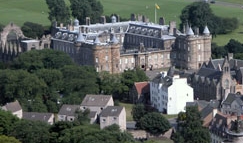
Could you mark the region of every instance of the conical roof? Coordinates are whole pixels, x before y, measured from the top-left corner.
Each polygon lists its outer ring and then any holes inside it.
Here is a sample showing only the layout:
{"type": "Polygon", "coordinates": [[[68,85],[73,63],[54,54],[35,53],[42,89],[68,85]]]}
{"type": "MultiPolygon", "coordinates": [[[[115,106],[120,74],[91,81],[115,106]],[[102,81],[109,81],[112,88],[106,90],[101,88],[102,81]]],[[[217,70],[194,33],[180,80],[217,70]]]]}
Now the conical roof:
{"type": "Polygon", "coordinates": [[[119,42],[114,34],[111,41],[111,43],[116,44],[119,42]]]}
{"type": "Polygon", "coordinates": [[[95,39],[94,44],[98,44],[97,45],[101,43],[98,37],[98,35],[95,39]]]}
{"type": "Polygon", "coordinates": [[[79,33],[78,37],[76,41],[77,42],[81,42],[81,43],[85,42],[85,40],[82,33],[79,33]]]}
{"type": "Polygon", "coordinates": [[[187,32],[187,35],[192,36],[194,35],[194,33],[191,27],[190,26],[187,32]]]}
{"type": "Polygon", "coordinates": [[[205,26],[203,33],[205,35],[209,35],[210,33],[210,32],[207,26],[205,26]]]}

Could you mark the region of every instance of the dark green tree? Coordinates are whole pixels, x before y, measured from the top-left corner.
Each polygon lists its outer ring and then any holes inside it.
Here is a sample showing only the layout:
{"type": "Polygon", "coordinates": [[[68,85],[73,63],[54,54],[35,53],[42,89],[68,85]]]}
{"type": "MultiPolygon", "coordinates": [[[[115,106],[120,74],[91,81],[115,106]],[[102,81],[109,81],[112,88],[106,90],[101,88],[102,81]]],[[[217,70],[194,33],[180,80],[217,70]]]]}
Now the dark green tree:
{"type": "Polygon", "coordinates": [[[182,11],[180,17],[181,22],[180,27],[181,31],[183,28],[183,24],[184,26],[187,22],[192,28],[197,27],[198,27],[201,33],[203,32],[204,28],[206,25],[208,26],[210,31],[213,35],[214,36],[216,36],[216,34],[224,34],[230,32],[234,30],[239,26],[239,22],[237,18],[222,18],[217,16],[213,14],[211,9],[209,3],[201,2],[195,2],[185,7],[182,11]]]}
{"type": "Polygon", "coordinates": [[[18,118],[10,113],[11,112],[7,112],[0,109],[0,135],[5,135],[9,136],[9,135],[14,128],[14,124],[19,121],[19,118],[18,118]]]}
{"type": "Polygon", "coordinates": [[[147,110],[146,112],[145,108],[143,104],[137,104],[133,106],[131,114],[132,114],[134,121],[136,121],[136,127],[140,128],[141,124],[140,126],[140,120],[143,116],[147,114],[147,110]]]}
{"type": "Polygon", "coordinates": [[[211,20],[213,16],[214,18],[214,14],[213,14],[211,9],[208,3],[202,2],[195,2],[185,7],[182,11],[180,17],[181,21],[181,25],[180,26],[182,30],[183,24],[187,23],[191,25],[191,27],[199,27],[200,31],[202,32],[206,24],[207,25],[211,20]]]}
{"type": "Polygon", "coordinates": [[[219,46],[215,43],[212,43],[211,45],[212,57],[213,59],[225,57],[223,56],[227,55],[227,52],[224,46],[219,46]]]}
{"type": "Polygon", "coordinates": [[[44,32],[44,27],[42,25],[35,23],[29,22],[25,22],[21,28],[21,29],[23,32],[23,34],[27,37],[36,39],[34,38],[41,38],[43,36],[44,32]]]}
{"type": "Polygon", "coordinates": [[[14,124],[14,128],[11,132],[10,135],[15,137],[16,138],[20,141],[24,143],[45,143],[49,142],[49,131],[50,125],[49,125],[46,123],[38,121],[34,121],[20,120],[14,124]]]}
{"type": "Polygon", "coordinates": [[[48,18],[51,22],[56,21],[58,23],[64,23],[64,24],[69,22],[70,20],[70,10],[68,6],[67,7],[64,0],[46,0],[47,5],[49,9],[49,14],[48,18]]]}
{"type": "Polygon", "coordinates": [[[179,142],[194,143],[209,143],[210,141],[210,137],[209,130],[206,128],[202,126],[203,121],[202,123],[200,112],[198,110],[197,106],[189,106],[191,107],[186,107],[186,112],[185,114],[186,118],[182,120],[179,120],[182,118],[178,118],[178,126],[177,133],[173,135],[172,139],[175,141],[179,142]]]}
{"type": "Polygon", "coordinates": [[[94,0],[88,0],[90,1],[84,0],[70,0],[72,13],[72,16],[77,18],[81,23],[82,24],[86,23],[85,22],[86,17],[90,17],[92,23],[96,23],[99,22],[99,19],[103,12],[103,7],[100,1],[94,0]]]}
{"type": "Polygon", "coordinates": [[[153,113],[149,113],[145,115],[140,119],[140,123],[141,129],[143,129],[151,133],[151,134],[158,135],[163,134],[170,129],[171,126],[170,125],[169,121],[163,116],[159,113],[155,112],[151,112],[153,113]]]}
{"type": "Polygon", "coordinates": [[[243,53],[243,47],[242,43],[239,42],[239,41],[232,39],[230,39],[230,40],[225,47],[227,53],[235,53],[233,54],[238,53],[243,53]]]}

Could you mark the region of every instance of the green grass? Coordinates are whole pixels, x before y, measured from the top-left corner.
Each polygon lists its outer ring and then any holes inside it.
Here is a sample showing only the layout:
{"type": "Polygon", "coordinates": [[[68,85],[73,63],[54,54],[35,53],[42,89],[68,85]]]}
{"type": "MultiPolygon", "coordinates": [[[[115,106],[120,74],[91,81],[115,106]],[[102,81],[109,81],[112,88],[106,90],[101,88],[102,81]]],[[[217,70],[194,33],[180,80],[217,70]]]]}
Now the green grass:
{"type": "Polygon", "coordinates": [[[133,104],[126,103],[120,102],[119,101],[119,105],[125,107],[126,113],[126,120],[129,121],[133,121],[133,118],[131,113],[133,105],[133,104]]]}
{"type": "MultiPolygon", "coordinates": [[[[193,0],[100,0],[104,7],[104,15],[110,15],[114,13],[119,15],[124,18],[130,18],[131,13],[145,15],[150,19],[150,21],[154,22],[154,8],[155,8],[154,4],[156,3],[161,7],[157,12],[157,19],[160,17],[164,17],[167,25],[169,21],[176,21],[178,26],[179,22],[180,24],[179,16],[183,8],[187,5],[193,2],[193,0]]],[[[24,22],[28,21],[41,24],[44,26],[50,25],[50,21],[48,19],[48,9],[45,0],[0,0],[0,15],[1,23],[5,25],[12,22],[20,26],[22,26],[24,22]]],[[[212,9],[215,14],[219,16],[232,17],[237,17],[241,23],[239,29],[229,34],[225,35],[220,35],[213,39],[213,42],[215,42],[219,45],[224,45],[232,38],[237,40],[243,42],[242,38],[241,38],[243,30],[243,9],[239,7],[240,8],[231,7],[227,7],[220,5],[214,4],[210,4],[212,9]]],[[[225,1],[234,3],[238,3],[243,5],[243,0],[217,0],[215,1],[225,1]]],[[[69,0],[64,0],[68,5],[70,4],[69,0]]]]}

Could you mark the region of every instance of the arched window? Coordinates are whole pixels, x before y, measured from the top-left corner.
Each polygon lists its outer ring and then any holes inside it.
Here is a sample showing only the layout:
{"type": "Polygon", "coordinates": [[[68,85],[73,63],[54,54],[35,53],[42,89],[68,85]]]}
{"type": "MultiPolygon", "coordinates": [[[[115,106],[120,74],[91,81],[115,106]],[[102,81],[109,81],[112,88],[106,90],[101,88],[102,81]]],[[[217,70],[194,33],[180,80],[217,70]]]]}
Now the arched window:
{"type": "Polygon", "coordinates": [[[224,82],[224,85],[226,89],[229,89],[229,80],[227,78],[224,82]]]}

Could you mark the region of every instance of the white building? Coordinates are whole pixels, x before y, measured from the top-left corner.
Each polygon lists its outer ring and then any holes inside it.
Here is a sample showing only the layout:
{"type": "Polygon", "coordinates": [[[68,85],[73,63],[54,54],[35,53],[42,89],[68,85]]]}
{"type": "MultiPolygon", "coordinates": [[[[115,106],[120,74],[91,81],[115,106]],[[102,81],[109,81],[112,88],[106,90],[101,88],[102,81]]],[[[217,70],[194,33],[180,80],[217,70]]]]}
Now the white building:
{"type": "Polygon", "coordinates": [[[185,78],[180,78],[179,75],[174,75],[174,69],[170,68],[168,72],[168,74],[166,74],[166,72],[161,73],[158,75],[151,81],[150,86],[150,98],[152,106],[158,110],[160,112],[162,112],[168,114],[177,114],[182,111],[185,112],[186,102],[192,102],[194,101],[193,92],[193,88],[188,85],[187,83],[187,79],[185,78]]]}

